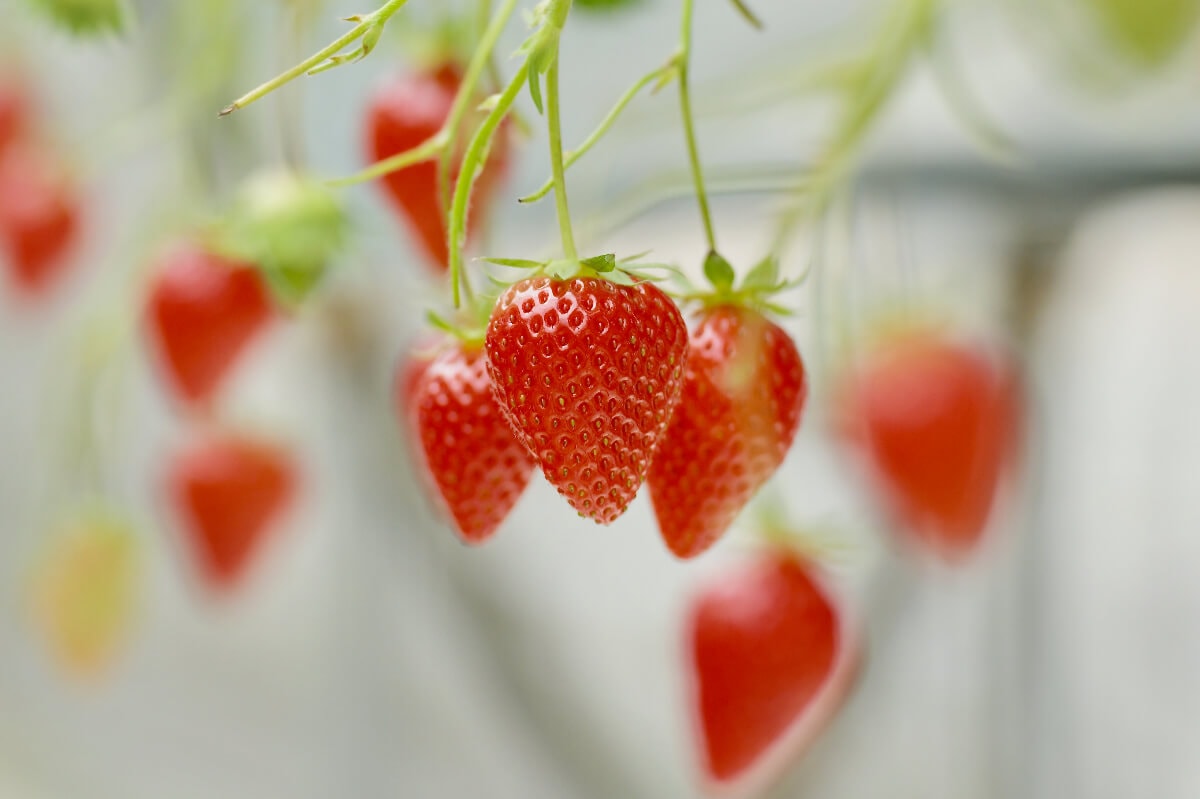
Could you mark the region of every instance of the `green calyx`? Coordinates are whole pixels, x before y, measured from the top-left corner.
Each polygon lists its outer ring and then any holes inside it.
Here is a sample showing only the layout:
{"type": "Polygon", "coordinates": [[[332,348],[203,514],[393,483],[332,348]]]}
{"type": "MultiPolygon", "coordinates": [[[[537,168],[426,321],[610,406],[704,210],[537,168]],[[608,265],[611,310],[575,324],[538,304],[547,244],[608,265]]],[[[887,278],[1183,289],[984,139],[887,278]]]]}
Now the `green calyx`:
{"type": "Polygon", "coordinates": [[[580,259],[559,259],[544,261],[489,257],[481,260],[500,266],[530,271],[529,276],[545,275],[558,280],[566,280],[579,277],[604,279],[619,285],[632,285],[638,282],[656,280],[652,273],[657,270],[678,274],[677,268],[667,264],[638,262],[645,253],[620,259],[613,252],[580,259]]]}
{"type": "Polygon", "coordinates": [[[426,320],[431,327],[457,340],[467,349],[475,349],[483,346],[487,329],[498,295],[493,293],[476,297],[474,302],[458,310],[452,321],[431,310],[426,313],[426,320]]]}
{"type": "Polygon", "coordinates": [[[130,10],[125,0],[30,0],[32,6],[44,14],[57,25],[73,34],[81,36],[93,36],[124,32],[129,20],[130,10]]]}
{"type": "Polygon", "coordinates": [[[347,238],[348,220],[338,200],[318,181],[287,171],[268,173],[253,178],[244,186],[220,232],[220,246],[230,254],[257,265],[279,302],[290,307],[300,304],[315,290],[342,249],[347,238]]]}
{"type": "Polygon", "coordinates": [[[678,299],[699,302],[705,309],[721,305],[738,305],[786,316],[790,314],[790,309],[772,302],[773,296],[799,285],[801,280],[785,280],[780,277],[778,257],[770,254],[757,263],[738,284],[736,280],[736,273],[729,261],[715,251],[710,251],[704,261],[704,273],[712,287],[711,291],[689,292],[678,299]]]}

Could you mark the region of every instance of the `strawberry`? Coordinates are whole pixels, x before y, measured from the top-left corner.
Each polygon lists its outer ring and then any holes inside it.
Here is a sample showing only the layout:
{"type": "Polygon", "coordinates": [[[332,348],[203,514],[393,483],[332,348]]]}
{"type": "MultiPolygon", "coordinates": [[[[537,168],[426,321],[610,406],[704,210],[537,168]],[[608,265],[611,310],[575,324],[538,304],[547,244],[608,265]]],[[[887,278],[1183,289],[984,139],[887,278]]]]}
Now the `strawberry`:
{"type": "Polygon", "coordinates": [[[691,338],[681,399],[651,467],[647,482],[663,539],[676,557],[691,558],[706,550],[724,533],[742,508],[782,463],[795,437],[807,395],[805,367],[789,335],[753,309],[736,305],[719,305],[705,311],[691,338]]]}
{"type": "Polygon", "coordinates": [[[135,621],[138,602],[141,550],[137,536],[122,519],[107,513],[87,515],[75,520],[49,543],[30,579],[32,620],[50,651],[64,668],[74,676],[85,679],[98,678],[111,663],[129,636],[135,621]]]}
{"type": "Polygon", "coordinates": [[[1017,420],[1017,396],[1012,372],[981,349],[956,342],[930,331],[910,331],[875,347],[851,373],[842,388],[843,429],[865,454],[883,494],[903,525],[917,540],[951,561],[970,552],[979,541],[989,518],[1001,478],[1013,455],[1017,420]]]}
{"type": "MultiPolygon", "coordinates": [[[[461,73],[455,65],[445,64],[438,68],[402,76],[384,85],[373,98],[368,113],[368,152],[373,160],[378,161],[416,147],[438,133],[446,121],[461,83],[461,73]]],[[[383,187],[430,263],[441,271],[448,269],[449,259],[446,214],[439,197],[436,160],[429,160],[390,174],[383,179],[383,187]]],[[[491,148],[491,154],[474,187],[474,199],[486,207],[507,169],[508,153],[507,126],[501,126],[491,148]]],[[[450,172],[451,188],[457,177],[463,154],[457,153],[450,172]]],[[[481,214],[469,215],[468,236],[477,229],[481,214]]]]}
{"type": "Polygon", "coordinates": [[[686,627],[686,652],[691,680],[693,709],[706,779],[720,787],[742,786],[769,778],[807,746],[842,703],[857,661],[841,613],[822,587],[813,567],[791,551],[780,547],[767,550],[702,590],[691,604],[686,627]]]}
{"type": "Polygon", "coordinates": [[[546,477],[579,513],[605,525],[622,515],[645,479],[652,459],[679,400],[687,345],[687,328],[675,304],[652,283],[640,282],[625,286],[597,277],[556,278],[541,276],[523,280],[509,287],[496,303],[486,334],[488,368],[498,400],[518,438],[540,464],[546,477]]]}
{"type": "Polygon", "coordinates": [[[533,474],[534,463],[523,445],[517,441],[494,397],[481,344],[458,343],[421,367],[411,369],[398,383],[397,406],[402,415],[409,407],[429,475],[464,544],[479,544],[489,539],[517,502],[533,474]]]}
{"type": "Polygon", "coordinates": [[[77,238],[80,226],[78,198],[70,185],[42,154],[32,149],[13,147],[0,158],[0,248],[6,251],[16,285],[29,295],[43,292],[58,277],[70,248],[77,238]]]}
{"type": "Polygon", "coordinates": [[[257,271],[249,265],[229,260],[193,243],[178,244],[163,256],[149,290],[146,315],[149,335],[160,357],[159,361],[176,392],[189,403],[204,403],[213,396],[237,359],[274,315],[269,293],[257,271]]]}
{"type": "Polygon", "coordinates": [[[168,471],[168,490],[190,547],[208,584],[219,589],[230,589],[238,582],[274,524],[292,502],[296,493],[298,480],[296,469],[288,453],[266,443],[231,434],[220,434],[201,439],[177,455],[168,471]]]}

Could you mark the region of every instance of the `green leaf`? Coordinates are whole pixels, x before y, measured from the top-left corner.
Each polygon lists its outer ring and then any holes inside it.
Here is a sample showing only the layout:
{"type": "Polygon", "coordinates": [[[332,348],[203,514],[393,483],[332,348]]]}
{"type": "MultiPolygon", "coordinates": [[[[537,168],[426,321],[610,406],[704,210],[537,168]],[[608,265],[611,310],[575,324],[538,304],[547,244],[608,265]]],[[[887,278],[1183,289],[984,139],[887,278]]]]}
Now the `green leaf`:
{"type": "Polygon", "coordinates": [[[539,114],[544,114],[544,110],[540,83],[541,77],[532,58],[531,57],[527,65],[529,89],[531,98],[539,114]]]}
{"type": "Polygon", "coordinates": [[[772,255],[768,255],[753,267],[743,280],[742,289],[769,289],[775,287],[779,280],[779,266],[778,259],[772,255]]]}
{"type": "Polygon", "coordinates": [[[616,270],[605,275],[605,279],[618,285],[627,286],[632,286],[637,282],[636,277],[623,270],[616,270]]]}
{"type": "Polygon", "coordinates": [[[430,326],[434,328],[453,335],[456,333],[456,328],[450,323],[434,311],[430,310],[426,314],[426,319],[430,326]]]}
{"type": "Polygon", "coordinates": [[[609,253],[591,257],[582,260],[581,263],[585,266],[597,272],[604,273],[613,271],[616,266],[616,259],[615,254],[609,253]]]}
{"type": "Polygon", "coordinates": [[[657,80],[653,85],[651,89],[651,94],[656,94],[679,76],[679,57],[677,54],[672,60],[661,72],[657,80]]]}
{"type": "Polygon", "coordinates": [[[792,316],[794,312],[789,308],[774,303],[766,302],[760,304],[761,308],[779,316],[786,317],[792,316]]]}
{"type": "Polygon", "coordinates": [[[733,268],[728,261],[715,251],[710,251],[706,257],[704,264],[704,274],[717,291],[727,291],[732,288],[736,276],[733,268]]]}
{"type": "Polygon", "coordinates": [[[587,10],[606,11],[614,11],[620,9],[630,8],[641,4],[642,0],[574,0],[575,4],[580,7],[587,10]]]}
{"type": "Polygon", "coordinates": [[[764,26],[762,22],[745,3],[744,0],[730,0],[740,15],[751,25],[758,29],[762,29],[764,26]]]}
{"type": "Polygon", "coordinates": [[[539,269],[546,266],[548,262],[523,259],[489,257],[483,257],[481,260],[495,265],[523,269],[539,269]]]}
{"type": "Polygon", "coordinates": [[[294,263],[262,266],[261,270],[269,287],[278,301],[286,307],[298,307],[313,292],[325,275],[325,264],[318,261],[311,261],[307,263],[294,263]]]}

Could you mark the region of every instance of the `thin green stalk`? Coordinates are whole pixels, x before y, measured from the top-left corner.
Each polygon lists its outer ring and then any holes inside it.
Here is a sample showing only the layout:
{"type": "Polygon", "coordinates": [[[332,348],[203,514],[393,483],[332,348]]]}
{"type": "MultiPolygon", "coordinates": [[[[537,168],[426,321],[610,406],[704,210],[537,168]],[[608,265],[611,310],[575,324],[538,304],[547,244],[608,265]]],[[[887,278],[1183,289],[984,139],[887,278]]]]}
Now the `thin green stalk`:
{"type": "MultiPolygon", "coordinates": [[[[644,76],[624,93],[597,128],[575,149],[565,153],[564,168],[570,168],[606,135],[629,104],[646,86],[662,77],[664,69],[660,67],[644,76]]],[[[522,203],[532,203],[544,198],[554,187],[553,177],[546,181],[537,191],[518,200],[522,203]]]]}
{"type": "Polygon", "coordinates": [[[472,138],[467,148],[452,198],[449,231],[450,268],[454,307],[460,307],[460,275],[462,271],[462,251],[470,195],[483,163],[485,155],[497,128],[511,108],[527,79],[527,65],[523,65],[516,72],[472,138]]]}
{"type": "Polygon", "coordinates": [[[860,84],[851,88],[836,130],[813,169],[804,193],[780,215],[771,249],[772,254],[779,255],[790,239],[793,231],[806,217],[820,215],[828,208],[831,195],[853,170],[855,161],[867,136],[898,86],[907,74],[910,65],[924,47],[942,0],[900,0],[894,6],[861,70],[860,84]]]}
{"type": "Polygon", "coordinates": [[[342,188],[374,180],[434,158],[442,152],[446,145],[445,132],[441,131],[415,147],[389,157],[374,164],[350,176],[327,181],[329,187],[342,188]]]}
{"type": "MultiPolygon", "coordinates": [[[[444,209],[449,209],[449,189],[451,166],[456,154],[463,120],[476,96],[480,78],[491,62],[496,46],[516,7],[516,0],[507,0],[490,20],[472,56],[442,131],[446,144],[440,152],[437,175],[439,206],[444,209]]],[[[482,0],[480,14],[490,12],[491,0],[482,0]]]]}
{"type": "Polygon", "coordinates": [[[681,109],[696,197],[702,219],[709,251],[716,252],[716,239],[700,159],[690,96],[689,79],[694,9],[694,0],[683,0],[681,41],[677,67],[681,109]]]}
{"type": "Polygon", "coordinates": [[[568,205],[562,144],[560,114],[559,67],[559,55],[557,51],[546,75],[546,109],[550,146],[551,163],[557,215],[561,234],[564,256],[574,262],[578,257],[568,205]]]}
{"type": "MultiPolygon", "coordinates": [[[[357,18],[350,18],[359,22],[351,30],[312,56],[240,97],[221,111],[219,116],[226,116],[249,105],[288,83],[318,68],[328,60],[332,66],[343,62],[336,58],[346,47],[363,38],[376,26],[381,27],[406,4],[409,0],[388,0],[385,4],[370,14],[357,18]]],[[[370,49],[364,47],[363,56],[370,49]]]]}

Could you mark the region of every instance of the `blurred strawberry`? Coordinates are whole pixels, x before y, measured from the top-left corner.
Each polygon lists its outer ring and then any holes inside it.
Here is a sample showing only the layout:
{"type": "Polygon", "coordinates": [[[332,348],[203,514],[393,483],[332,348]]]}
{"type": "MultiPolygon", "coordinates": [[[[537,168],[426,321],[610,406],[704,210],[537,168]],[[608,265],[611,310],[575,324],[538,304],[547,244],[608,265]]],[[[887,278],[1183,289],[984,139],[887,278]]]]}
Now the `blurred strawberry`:
{"type": "Polygon", "coordinates": [[[80,225],[79,199],[73,187],[42,153],[31,148],[15,146],[0,156],[0,244],[10,265],[13,281],[20,290],[29,295],[36,295],[48,290],[66,264],[69,251],[78,236],[80,225]]]}
{"type": "Polygon", "coordinates": [[[951,561],[973,551],[986,527],[1003,474],[1013,459],[1018,421],[1018,397],[1013,369],[981,348],[954,341],[934,331],[914,330],[899,333],[871,348],[843,383],[839,400],[843,431],[862,450],[888,503],[906,529],[933,552],[951,561]]]}
{"type": "Polygon", "coordinates": [[[31,606],[35,625],[52,653],[67,671],[81,678],[97,678],[110,664],[129,634],[136,606],[140,550],[136,537],[124,523],[109,515],[90,514],[79,519],[50,542],[32,576],[31,606]]]}
{"type": "Polygon", "coordinates": [[[328,187],[308,176],[285,170],[262,172],[245,181],[220,231],[221,251],[254,265],[264,278],[275,300],[286,309],[297,306],[310,296],[324,281],[346,242],[349,222],[341,203],[328,187]]]}
{"type": "MultiPolygon", "coordinates": [[[[368,153],[375,162],[412,149],[440,132],[448,117],[462,79],[460,68],[450,63],[436,68],[403,75],[384,85],[371,100],[367,118],[368,153]]],[[[428,260],[440,272],[448,268],[449,258],[446,219],[437,185],[437,162],[434,158],[383,178],[383,187],[428,260]]],[[[509,144],[506,126],[502,125],[492,145],[490,156],[474,187],[473,202],[478,206],[468,218],[468,237],[476,231],[507,168],[509,144]]],[[[463,154],[456,153],[450,172],[451,192],[459,172],[463,154]]]]}
{"type": "Polygon", "coordinates": [[[534,462],[522,444],[517,440],[494,396],[482,342],[447,347],[420,371],[407,399],[423,453],[423,464],[461,539],[467,544],[479,544],[489,539],[514,507],[534,473],[534,462]]]}
{"type": "Polygon", "coordinates": [[[274,316],[268,291],[257,270],[247,264],[229,260],[189,241],[176,245],[162,257],[150,286],[146,312],[147,331],[172,388],[188,403],[204,404],[212,398],[240,356],[274,316]]]}
{"type": "Polygon", "coordinates": [[[721,790],[760,787],[800,754],[841,706],[858,660],[841,612],[822,587],[814,567],[789,549],[773,548],[721,576],[698,594],[691,606],[686,629],[686,650],[692,679],[694,711],[698,727],[705,778],[721,790]]]}
{"type": "Polygon", "coordinates": [[[168,470],[168,490],[191,551],[206,583],[215,590],[228,591],[239,582],[268,535],[292,502],[297,491],[298,479],[296,467],[290,454],[272,445],[234,434],[218,434],[200,438],[174,458],[168,470]]]}
{"type": "Polygon", "coordinates": [[[671,552],[681,558],[693,558],[706,550],[722,536],[746,504],[783,462],[795,438],[808,391],[805,369],[797,348],[786,332],[752,308],[725,303],[705,310],[691,335],[681,399],[654,458],[647,481],[661,534],[671,552]]]}

